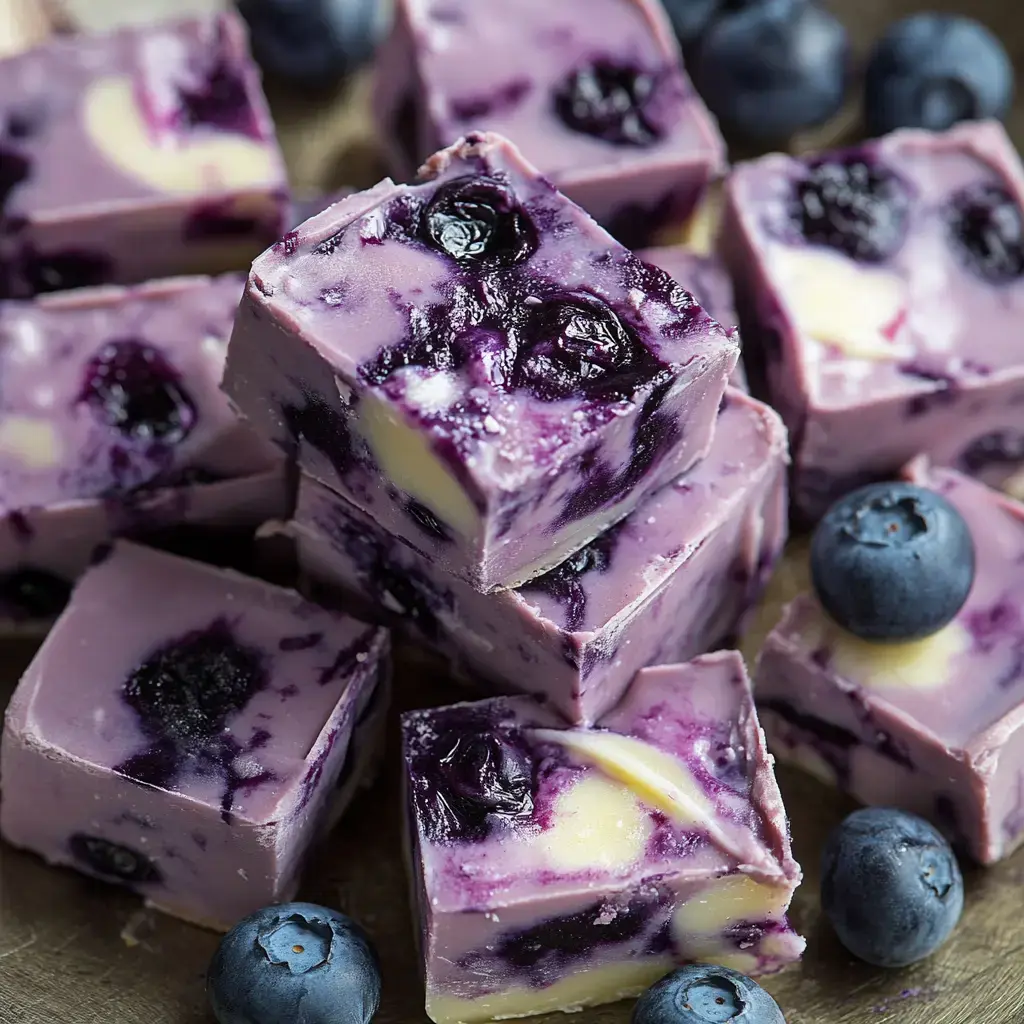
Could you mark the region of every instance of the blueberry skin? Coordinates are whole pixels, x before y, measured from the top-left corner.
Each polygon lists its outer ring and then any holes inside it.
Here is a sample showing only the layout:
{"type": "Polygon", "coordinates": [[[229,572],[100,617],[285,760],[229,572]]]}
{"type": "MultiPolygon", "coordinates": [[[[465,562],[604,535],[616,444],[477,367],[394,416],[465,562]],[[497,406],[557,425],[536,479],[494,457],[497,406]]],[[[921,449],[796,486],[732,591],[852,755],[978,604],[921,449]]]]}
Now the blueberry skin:
{"type": "Polygon", "coordinates": [[[735,1024],[786,1024],[782,1012],[771,996],[751,979],[728,968],[702,964],[691,964],[679,968],[644,992],[635,1006],[631,1020],[633,1024],[719,1024],[726,1021],[735,1024]]]}
{"type": "Polygon", "coordinates": [[[662,0],[662,4],[666,11],[675,32],[685,52],[700,40],[714,21],[724,14],[733,12],[763,3],[765,0],[662,0]]]}
{"type": "Polygon", "coordinates": [[[843,629],[863,639],[878,642],[906,641],[930,636],[954,619],[968,597],[975,576],[975,549],[970,530],[958,511],[944,498],[930,490],[907,483],[893,482],[867,485],[843,497],[830,508],[815,530],[810,549],[810,566],[813,585],[823,609],[843,629]]]}
{"type": "Polygon", "coordinates": [[[909,965],[930,955],[947,940],[961,916],[964,898],[962,874],[949,844],[933,826],[921,818],[896,809],[873,807],[853,812],[831,833],[824,847],[822,861],[821,904],[845,949],[874,966],[894,968],[909,965]]]}
{"type": "Polygon", "coordinates": [[[770,144],[783,142],[795,133],[828,120],[842,107],[849,80],[849,42],[845,28],[834,16],[806,0],[765,0],[725,15],[713,23],[697,49],[693,76],[696,87],[728,133],[755,143],[770,144]]]}
{"type": "Polygon", "coordinates": [[[223,937],[207,972],[207,995],[218,1024],[280,1024],[285,1021],[300,1021],[304,1024],[368,1024],[379,1007],[381,983],[377,956],[365,932],[356,922],[336,911],[310,903],[296,902],[266,907],[247,917],[223,937]]]}
{"type": "Polygon", "coordinates": [[[905,126],[942,131],[960,121],[1003,117],[1011,105],[1014,89],[1014,67],[1004,47],[987,28],[970,18],[946,14],[924,13],[910,16],[894,24],[875,46],[865,71],[864,100],[865,122],[870,135],[878,136],[905,126]]]}
{"type": "Polygon", "coordinates": [[[371,58],[388,27],[390,4],[380,0],[238,0],[238,10],[248,22],[254,56],[264,70],[294,84],[314,88],[328,85],[342,78],[371,58]]]}

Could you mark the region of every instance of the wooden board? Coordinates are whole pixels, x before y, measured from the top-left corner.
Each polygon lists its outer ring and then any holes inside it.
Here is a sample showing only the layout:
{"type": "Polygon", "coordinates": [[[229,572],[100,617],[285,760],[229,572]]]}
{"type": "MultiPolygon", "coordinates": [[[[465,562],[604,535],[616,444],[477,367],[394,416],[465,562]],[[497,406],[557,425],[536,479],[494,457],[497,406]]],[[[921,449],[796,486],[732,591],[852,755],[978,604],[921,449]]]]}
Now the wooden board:
{"type": "MultiPolygon", "coordinates": [[[[33,857],[0,846],[0,1024],[210,1024],[204,1000],[204,971],[217,942],[217,936],[142,909],[136,898],[62,870],[49,870],[33,857]]],[[[854,962],[839,946],[817,912],[817,861],[823,836],[853,806],[811,779],[783,769],[779,777],[791,815],[795,849],[806,877],[794,903],[794,921],[809,940],[804,964],[766,982],[781,1004],[790,1024],[884,1024],[1016,1024],[1024,1020],[1024,851],[991,870],[968,870],[966,913],[953,939],[931,960],[903,971],[885,972],[854,962]]],[[[382,953],[385,996],[377,1024],[423,1024],[425,1020],[399,843],[400,815],[393,721],[383,778],[361,798],[309,869],[303,897],[340,907],[365,923],[382,953]]],[[[366,110],[366,81],[360,78],[327,97],[296,96],[270,82],[268,87],[296,188],[312,193],[343,184],[366,186],[380,175],[366,110]]],[[[963,0],[839,0],[831,5],[844,16],[861,51],[886,21],[915,9],[968,9],[963,0]]],[[[463,696],[431,664],[410,655],[399,660],[397,704],[402,708],[440,703],[463,696]]],[[[994,28],[1008,44],[1019,66],[1024,66],[1024,24],[1019,21],[1019,0],[973,0],[968,10],[994,28]]],[[[570,1024],[628,1024],[631,1006],[622,1003],[569,1017],[570,1024]]],[[[792,587],[803,571],[799,544],[775,581],[775,595],[762,616],[768,622],[779,593],[792,587]]],[[[0,649],[0,675],[15,681],[32,652],[20,643],[0,649]]],[[[856,112],[853,108],[804,144],[843,139],[855,128],[856,112]]],[[[1020,102],[1009,122],[1018,146],[1024,139],[1024,104],[1020,102]]],[[[540,1024],[566,1021],[560,1014],[534,1019],[540,1024]]]]}

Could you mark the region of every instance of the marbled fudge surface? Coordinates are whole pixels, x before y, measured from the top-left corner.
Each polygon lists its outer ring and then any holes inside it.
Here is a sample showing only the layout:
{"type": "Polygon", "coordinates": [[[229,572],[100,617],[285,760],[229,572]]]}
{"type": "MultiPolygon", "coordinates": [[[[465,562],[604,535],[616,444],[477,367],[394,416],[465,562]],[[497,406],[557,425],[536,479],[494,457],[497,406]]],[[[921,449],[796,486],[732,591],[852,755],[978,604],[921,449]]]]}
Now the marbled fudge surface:
{"type": "Polygon", "coordinates": [[[796,762],[866,802],[899,805],[930,818],[984,863],[1006,855],[1024,839],[1024,576],[1024,506],[952,470],[931,467],[922,458],[907,468],[905,476],[942,494],[958,509],[970,528],[976,551],[976,575],[968,600],[951,624],[924,640],[891,644],[872,643],[850,636],[828,620],[813,594],[801,594],[791,603],[763,646],[757,672],[758,703],[776,755],[796,762]]]}
{"type": "Polygon", "coordinates": [[[48,859],[136,889],[154,906],[194,921],[224,928],[266,903],[294,894],[303,855],[329,808],[356,720],[371,705],[374,689],[387,670],[387,632],[310,604],[289,590],[119,541],[107,558],[89,571],[23,677],[7,713],[2,752],[3,794],[0,823],[5,838],[48,859]]]}
{"type": "Polygon", "coordinates": [[[900,131],[855,149],[805,159],[774,155],[737,167],[729,180],[722,242],[734,277],[748,359],[755,355],[754,388],[764,388],[791,428],[796,475],[794,501],[814,517],[857,482],[894,472],[918,451],[997,483],[1024,459],[1024,365],[1018,339],[1024,303],[1024,171],[1001,125],[984,122],[958,126],[944,133],[900,131]]]}
{"type": "Polygon", "coordinates": [[[719,415],[714,442],[708,455],[682,478],[648,498],[627,518],[549,572],[516,589],[484,595],[440,570],[321,484],[303,476],[290,532],[296,541],[300,564],[308,580],[354,592],[390,613],[396,626],[451,656],[477,681],[485,680],[502,692],[527,691],[548,701],[571,721],[593,722],[618,702],[637,669],[646,665],[682,660],[707,651],[733,635],[760,593],[783,547],[787,526],[785,430],[773,410],[731,389],[719,415]]]}
{"type": "Polygon", "coordinates": [[[4,169],[0,198],[0,298],[111,282],[128,283],[171,274],[240,268],[281,234],[287,201],[287,180],[257,71],[248,54],[245,26],[236,15],[228,13],[216,17],[171,22],[108,34],[62,37],[0,64],[0,160],[4,169]]]}
{"type": "Polygon", "coordinates": [[[681,665],[642,670],[620,704],[591,729],[570,729],[529,698],[504,698],[406,714],[403,724],[413,855],[413,886],[420,911],[427,980],[427,1012],[436,1022],[473,1021],[591,1005],[633,995],[681,960],[704,959],[754,972],[776,969],[799,956],[804,942],[790,930],[784,914],[801,874],[791,855],[785,814],[756,719],[748,681],[739,655],[729,651],[681,665]]]}
{"type": "Polygon", "coordinates": [[[512,145],[495,135],[476,135],[434,157],[421,184],[398,187],[389,181],[334,205],[255,261],[229,349],[224,388],[255,426],[285,446],[297,445],[301,466],[445,569],[487,591],[538,576],[630,512],[645,495],[665,485],[707,452],[725,382],[737,359],[737,342],[668,276],[627,252],[524,162],[512,145]]]}
{"type": "Polygon", "coordinates": [[[684,72],[678,46],[660,4],[646,0],[521,0],[513,5],[499,0],[399,0],[391,42],[380,51],[377,86],[377,112],[384,129],[385,150],[398,176],[408,177],[429,153],[478,128],[498,132],[516,141],[530,161],[625,242],[632,245],[656,225],[689,213],[705,184],[725,167],[725,147],[715,124],[684,72]]]}

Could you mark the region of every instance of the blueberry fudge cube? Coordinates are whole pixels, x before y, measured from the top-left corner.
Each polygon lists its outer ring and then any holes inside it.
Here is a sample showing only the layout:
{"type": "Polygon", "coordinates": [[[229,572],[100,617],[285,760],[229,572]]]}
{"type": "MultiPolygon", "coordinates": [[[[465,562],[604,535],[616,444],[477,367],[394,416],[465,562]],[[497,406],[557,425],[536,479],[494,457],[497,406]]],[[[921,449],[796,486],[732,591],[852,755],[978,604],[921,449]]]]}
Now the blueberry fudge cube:
{"type": "Polygon", "coordinates": [[[446,573],[386,533],[367,516],[307,476],[301,480],[294,519],[288,526],[306,584],[318,598],[333,593],[355,594],[413,640],[445,654],[477,684],[484,681],[495,693],[528,692],[546,701],[570,721],[592,724],[619,701],[636,671],[645,665],[684,660],[712,649],[735,635],[759,596],[784,546],[787,525],[785,430],[774,411],[736,391],[728,391],[709,455],[678,481],[650,497],[628,517],[549,572],[520,587],[484,595],[446,573]]]}
{"type": "Polygon", "coordinates": [[[61,289],[112,283],[133,283],[183,273],[215,273],[245,267],[255,255],[282,235],[288,208],[287,178],[256,68],[249,56],[245,24],[232,12],[103,34],[62,37],[0,63],[0,162],[5,170],[0,188],[0,298],[23,297],[61,289]]]}
{"type": "Polygon", "coordinates": [[[0,305],[0,495],[0,618],[29,619],[58,610],[74,579],[87,567],[94,549],[114,536],[162,534],[177,524],[223,529],[254,529],[270,514],[288,511],[290,486],[281,451],[242,423],[219,388],[231,326],[243,286],[241,275],[215,278],[177,278],[131,287],[85,289],[0,305]],[[42,587],[52,598],[34,594],[42,587]]]}
{"type": "MultiPolygon", "coordinates": [[[[700,253],[681,243],[650,248],[636,253],[641,259],[663,270],[692,294],[709,315],[728,328],[736,327],[739,320],[734,308],[732,283],[721,259],[713,253],[700,253]]],[[[730,385],[747,391],[747,382],[742,363],[738,361],[730,379],[730,385]]]]}
{"type": "Polygon", "coordinates": [[[1012,145],[999,124],[980,121],[939,133],[901,131],[854,149],[805,158],[774,155],[737,167],[727,183],[722,243],[736,286],[748,374],[756,391],[763,388],[790,428],[794,465],[793,503],[806,518],[817,519],[833,500],[863,481],[890,475],[919,452],[997,484],[1024,460],[1024,363],[1018,342],[1024,297],[1024,173],[1012,145]]]}
{"type": "Polygon", "coordinates": [[[388,632],[310,604],[293,591],[123,542],[84,576],[68,606],[23,676],[7,713],[0,755],[4,792],[0,815],[0,830],[7,841],[48,860],[133,889],[155,908],[211,928],[225,929],[263,905],[294,897],[305,853],[330,815],[356,721],[364,714],[388,669],[388,632]]]}
{"type": "Polygon", "coordinates": [[[434,156],[420,184],[398,187],[389,180],[334,205],[255,260],[229,348],[224,388],[257,430],[295,452],[302,467],[441,567],[485,592],[522,583],[557,565],[703,456],[710,445],[718,405],[737,356],[737,342],[667,275],[630,254],[540,176],[506,139],[477,134],[434,156]]]}
{"type": "Polygon", "coordinates": [[[634,995],[682,961],[705,960],[751,973],[772,971],[799,957],[804,944],[787,923],[786,911],[801,874],[791,854],[785,813],[757,721],[743,660],[734,652],[723,652],[683,664],[641,670],[620,703],[592,728],[571,728],[529,697],[501,698],[409,713],[402,717],[413,896],[418,911],[425,965],[427,1014],[438,1024],[472,1022],[590,1006],[634,995]]]}
{"type": "Polygon", "coordinates": [[[922,457],[905,469],[903,477],[946,498],[967,522],[975,547],[975,577],[965,604],[947,626],[918,641],[879,643],[860,639],[840,628],[825,613],[813,591],[798,593],[768,636],[759,656],[756,678],[759,711],[773,753],[869,804],[900,807],[929,819],[982,864],[1003,859],[1024,840],[1024,589],[1017,567],[1024,558],[1024,505],[952,469],[935,467],[922,457]]]}
{"type": "Polygon", "coordinates": [[[498,0],[398,0],[391,38],[379,52],[374,105],[391,171],[401,180],[409,180],[423,159],[473,130],[493,130],[515,140],[526,156],[541,172],[628,246],[647,244],[656,231],[687,218],[707,186],[725,168],[725,147],[716,124],[686,76],[676,41],[660,4],[651,0],[574,0],[553,5],[542,0],[521,0],[514,5],[498,0]]]}

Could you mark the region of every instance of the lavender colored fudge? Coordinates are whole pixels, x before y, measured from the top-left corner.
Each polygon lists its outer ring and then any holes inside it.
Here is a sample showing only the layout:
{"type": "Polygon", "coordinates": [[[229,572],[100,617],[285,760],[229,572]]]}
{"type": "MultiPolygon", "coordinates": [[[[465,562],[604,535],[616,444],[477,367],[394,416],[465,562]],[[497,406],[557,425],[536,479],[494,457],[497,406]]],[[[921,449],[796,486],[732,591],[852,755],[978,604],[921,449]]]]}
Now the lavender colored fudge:
{"type": "Polygon", "coordinates": [[[794,465],[793,502],[806,517],[817,518],[833,500],[860,482],[890,474],[919,452],[997,484],[1024,461],[1024,362],[1018,341],[1024,306],[1024,172],[1011,142],[997,123],[973,123],[940,134],[901,131],[854,149],[806,159],[775,155],[736,168],[728,183],[722,242],[736,286],[748,373],[755,390],[763,388],[790,428],[794,465]]]}
{"type": "Polygon", "coordinates": [[[257,71],[249,57],[245,26],[235,14],[226,14],[101,35],[64,37],[0,63],[0,160],[4,169],[0,192],[0,297],[24,297],[53,290],[109,283],[131,283],[174,274],[240,269],[282,233],[287,210],[287,180],[257,71]]]}
{"type": "Polygon", "coordinates": [[[727,379],[737,359],[737,342],[667,275],[635,258],[557,191],[497,135],[475,135],[432,158],[421,184],[397,187],[390,180],[330,207],[256,260],[231,338],[224,387],[240,409],[263,434],[296,451],[301,466],[439,566],[485,592],[521,583],[545,572],[633,510],[646,495],[667,484],[706,453],[727,379]]]}
{"type": "MultiPolygon", "coordinates": [[[[637,253],[640,258],[663,270],[692,294],[709,315],[728,328],[735,327],[739,321],[734,308],[732,283],[720,259],[715,255],[698,253],[683,245],[669,245],[645,250],[637,253]]],[[[731,385],[747,391],[747,382],[742,363],[737,363],[730,380],[731,385]]]]}
{"type": "Polygon", "coordinates": [[[499,0],[398,0],[391,39],[379,52],[374,111],[384,130],[385,152],[395,176],[408,181],[423,158],[474,130],[495,131],[512,138],[539,170],[628,246],[645,244],[656,230],[687,218],[708,183],[725,168],[725,147],[715,123],[686,76],[676,41],[660,4],[651,0],[521,0],[513,5],[499,0]]]}
{"type": "Polygon", "coordinates": [[[1018,566],[1024,561],[1024,506],[951,469],[935,468],[919,458],[904,473],[905,478],[938,491],[956,507],[969,525],[976,549],[976,576],[967,602],[950,625],[924,640],[880,645],[855,638],[830,622],[811,593],[800,594],[788,607],[762,648],[756,674],[759,710],[773,752],[869,804],[899,806],[930,819],[983,864],[1008,856],[1024,839],[1024,587],[1018,566]]]}
{"type": "Polygon", "coordinates": [[[179,278],[128,288],[85,289],[0,306],[0,376],[4,383],[0,406],[0,616],[17,619],[45,617],[60,609],[74,579],[86,568],[96,546],[119,534],[148,535],[180,525],[254,529],[269,514],[288,512],[288,477],[281,453],[240,421],[219,389],[228,338],[243,285],[240,276],[218,278],[179,278]]]}
{"type": "Polygon", "coordinates": [[[226,929],[259,906],[293,897],[306,851],[330,815],[346,757],[356,720],[371,708],[375,689],[388,670],[388,633],[310,604],[292,591],[119,541],[110,556],[84,576],[71,602],[22,678],[8,711],[0,754],[4,788],[0,829],[8,842],[102,879],[131,887],[158,909],[213,928],[226,929]]]}
{"type": "Polygon", "coordinates": [[[734,651],[640,672],[620,704],[591,729],[571,729],[528,697],[505,698],[409,713],[403,719],[413,891],[419,914],[426,979],[426,1011],[437,1024],[453,1024],[580,1008],[633,996],[682,961],[709,961],[752,973],[772,971],[799,957],[804,943],[789,927],[785,913],[801,873],[791,854],[785,814],[757,720],[743,661],[734,651]]]}
{"type": "Polygon", "coordinates": [[[456,580],[383,531],[371,519],[307,476],[301,481],[294,521],[289,526],[304,575],[320,595],[324,586],[352,593],[392,614],[391,621],[419,640],[452,657],[477,682],[484,679],[498,692],[528,692],[544,698],[570,721],[593,723],[619,700],[637,670],[645,665],[684,660],[711,649],[732,636],[759,595],[784,544],[787,523],[785,431],[774,411],[738,392],[729,391],[708,456],[681,479],[646,500],[634,513],[557,567],[519,588],[480,596],[469,584],[456,580]]]}

